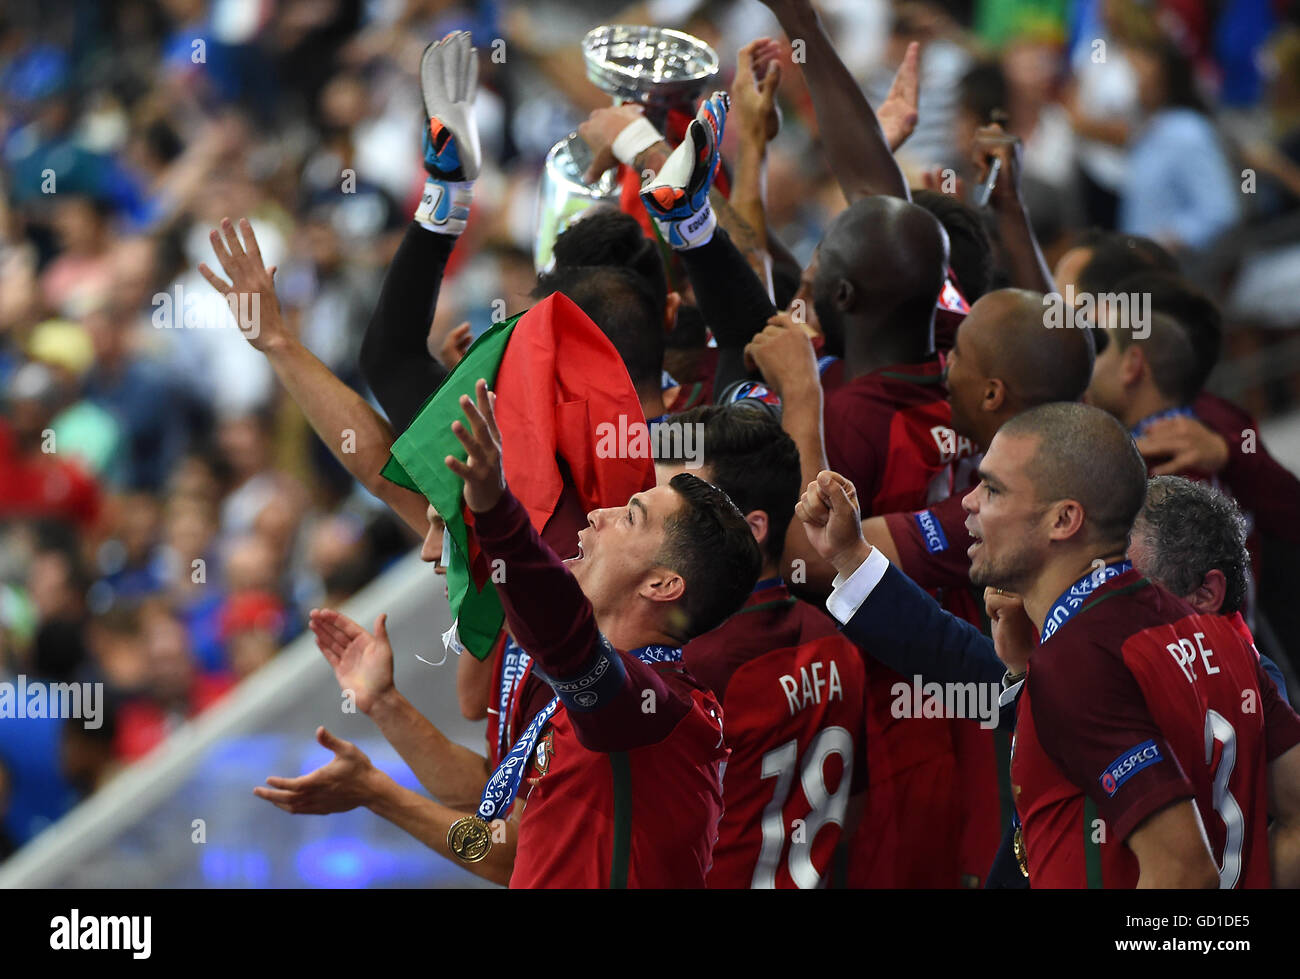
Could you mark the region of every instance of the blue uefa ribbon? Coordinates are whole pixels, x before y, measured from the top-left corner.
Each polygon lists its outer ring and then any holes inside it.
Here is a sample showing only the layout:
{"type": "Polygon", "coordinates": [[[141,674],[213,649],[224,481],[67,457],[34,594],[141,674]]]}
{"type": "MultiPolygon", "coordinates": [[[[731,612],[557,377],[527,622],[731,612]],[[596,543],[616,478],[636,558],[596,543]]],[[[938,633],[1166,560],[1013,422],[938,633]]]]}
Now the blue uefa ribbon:
{"type": "Polygon", "coordinates": [[[1174,417],[1195,417],[1192,407],[1183,406],[1165,410],[1146,417],[1139,421],[1130,432],[1134,438],[1142,437],[1150,426],[1161,420],[1174,417]]]}
{"type": "Polygon", "coordinates": [[[498,757],[503,759],[508,745],[509,722],[513,715],[513,708],[516,694],[520,691],[531,657],[508,636],[504,647],[499,695],[499,714],[497,738],[498,742],[498,757]]]}
{"type": "Polygon", "coordinates": [[[1040,644],[1046,641],[1057,632],[1064,623],[1082,607],[1088,597],[1107,580],[1118,576],[1132,569],[1132,561],[1124,560],[1106,565],[1083,576],[1061,595],[1050,609],[1045,619],[1040,644]]]}
{"type": "MultiPolygon", "coordinates": [[[[560,705],[560,699],[557,695],[538,713],[494,771],[485,786],[477,810],[478,816],[486,822],[492,822],[510,807],[517,795],[523,774],[542,731],[560,705]]],[[[678,662],[682,659],[682,649],[662,646],[647,646],[630,652],[643,663],[678,662]]],[[[520,653],[526,657],[527,653],[520,649],[520,653]]]]}

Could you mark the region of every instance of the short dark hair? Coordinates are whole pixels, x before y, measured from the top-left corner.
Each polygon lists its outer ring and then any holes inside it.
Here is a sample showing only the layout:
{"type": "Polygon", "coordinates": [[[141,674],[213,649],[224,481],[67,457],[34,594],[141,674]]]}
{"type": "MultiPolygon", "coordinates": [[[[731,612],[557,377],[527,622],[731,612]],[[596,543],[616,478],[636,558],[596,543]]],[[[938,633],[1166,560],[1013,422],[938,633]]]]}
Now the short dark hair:
{"type": "Polygon", "coordinates": [[[1123,350],[1136,343],[1141,345],[1144,357],[1151,371],[1153,381],[1161,394],[1181,406],[1190,404],[1200,390],[1200,372],[1195,350],[1187,333],[1174,318],[1161,312],[1153,312],[1150,318],[1149,331],[1145,338],[1140,340],[1134,336],[1130,325],[1125,324],[1114,331],[1119,349],[1123,350]]]}
{"type": "Polygon", "coordinates": [[[1172,254],[1152,239],[1141,236],[1091,229],[1081,234],[1072,247],[1086,247],[1093,251],[1089,261],[1080,272],[1077,284],[1078,291],[1090,293],[1114,292],[1123,280],[1139,271],[1160,271],[1176,273],[1179,266],[1172,254]]]}
{"type": "Polygon", "coordinates": [[[662,310],[657,314],[654,299],[644,279],[629,269],[613,266],[557,266],[554,271],[538,276],[534,298],[542,298],[556,292],[562,293],[575,303],[607,336],[623,360],[633,384],[639,389],[660,383],[665,343],[662,310]]]}
{"type": "MultiPolygon", "coordinates": [[[[770,412],[743,402],[726,405],[703,405],[673,416],[670,423],[703,425],[703,461],[714,483],[734,502],[743,515],[759,509],[768,515],[768,534],[763,548],[768,558],[779,561],[801,488],[800,460],[797,446],[770,412]]],[[[668,451],[660,456],[659,462],[685,462],[684,439],[667,446],[668,451]]]]}
{"type": "Polygon", "coordinates": [[[1198,390],[1205,384],[1218,361],[1221,352],[1223,329],[1221,311],[1213,300],[1175,273],[1153,269],[1139,272],[1124,279],[1117,285],[1115,292],[1146,294],[1150,296],[1151,307],[1155,312],[1166,314],[1178,322],[1185,332],[1195,352],[1197,361],[1196,386],[1198,390]]]}
{"type": "Polygon", "coordinates": [[[1077,403],[1057,402],[1034,407],[1008,420],[999,431],[999,436],[1036,437],[1039,443],[1029,465],[1029,475],[1039,499],[1047,503],[1072,498],[1080,503],[1091,526],[1091,537],[1100,543],[1124,543],[1145,500],[1146,467],[1129,432],[1114,417],[1098,408],[1077,403]]]}
{"type": "Polygon", "coordinates": [[[1211,485],[1175,476],[1160,476],[1149,480],[1145,503],[1134,526],[1134,533],[1140,535],[1149,550],[1151,562],[1145,573],[1175,595],[1187,596],[1200,586],[1209,571],[1217,569],[1225,576],[1225,592],[1220,614],[1231,614],[1241,609],[1246,597],[1250,560],[1246,544],[1247,521],[1235,501],[1211,485]]]}
{"type": "Polygon", "coordinates": [[[609,206],[596,206],[585,212],[557,237],[554,247],[555,266],[616,266],[629,269],[643,279],[653,295],[662,321],[668,291],[664,263],[657,244],[646,236],[641,224],[628,213],[609,206]]]}
{"type": "Polygon", "coordinates": [[[972,303],[986,293],[993,274],[993,251],[990,237],[978,213],[951,195],[925,189],[912,190],[912,201],[931,213],[943,226],[949,237],[949,264],[964,297],[972,303]]]}
{"type": "Polygon", "coordinates": [[[758,546],[742,513],[722,489],[691,474],[683,473],[674,477],[669,484],[682,498],[682,506],[666,520],[664,545],[659,558],[660,563],[680,573],[685,581],[685,591],[681,606],[684,620],[679,627],[681,637],[690,639],[716,628],[741,607],[757,582],[762,563],[758,546]]]}

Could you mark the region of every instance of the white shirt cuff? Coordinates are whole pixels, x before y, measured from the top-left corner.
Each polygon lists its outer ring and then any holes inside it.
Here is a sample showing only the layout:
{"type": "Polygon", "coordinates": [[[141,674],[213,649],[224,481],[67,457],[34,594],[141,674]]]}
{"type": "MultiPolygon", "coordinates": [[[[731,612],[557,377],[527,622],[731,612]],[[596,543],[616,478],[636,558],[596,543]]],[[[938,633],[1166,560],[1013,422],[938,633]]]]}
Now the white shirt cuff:
{"type": "Polygon", "coordinates": [[[1008,687],[1005,687],[1000,695],[998,704],[1000,708],[1007,706],[1013,702],[1018,695],[1025,680],[1021,679],[1008,687]]]}
{"type": "Polygon", "coordinates": [[[877,548],[872,548],[868,557],[846,580],[838,573],[833,582],[833,590],[826,602],[827,609],[840,624],[847,624],[870,595],[890,566],[888,559],[877,548]]]}

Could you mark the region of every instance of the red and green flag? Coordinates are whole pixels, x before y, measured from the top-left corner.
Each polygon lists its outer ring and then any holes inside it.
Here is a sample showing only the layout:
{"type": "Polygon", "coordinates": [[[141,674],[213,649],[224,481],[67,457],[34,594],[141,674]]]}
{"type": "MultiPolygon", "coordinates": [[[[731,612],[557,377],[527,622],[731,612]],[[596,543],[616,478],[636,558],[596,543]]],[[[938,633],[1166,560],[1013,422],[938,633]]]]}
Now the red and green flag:
{"type": "Polygon", "coordinates": [[[558,292],[514,318],[494,325],[481,335],[393,445],[382,476],[424,496],[446,521],[450,555],[447,567],[448,594],[460,644],[481,660],[487,658],[505,619],[490,566],[473,533],[473,514],[463,505],[463,483],[442,461],[449,454],[463,461],[467,453],[450,429],[453,420],[465,421],[459,400],[463,394],[473,398],[476,381],[483,377],[497,394],[496,407],[507,485],[527,510],[534,526],[562,558],[576,553],[576,534],[590,509],[623,505],[632,494],[654,486],[653,460],[621,452],[612,457],[597,457],[598,436],[601,431],[625,431],[632,422],[644,422],[639,401],[620,356],[603,332],[568,298],[558,292]]]}

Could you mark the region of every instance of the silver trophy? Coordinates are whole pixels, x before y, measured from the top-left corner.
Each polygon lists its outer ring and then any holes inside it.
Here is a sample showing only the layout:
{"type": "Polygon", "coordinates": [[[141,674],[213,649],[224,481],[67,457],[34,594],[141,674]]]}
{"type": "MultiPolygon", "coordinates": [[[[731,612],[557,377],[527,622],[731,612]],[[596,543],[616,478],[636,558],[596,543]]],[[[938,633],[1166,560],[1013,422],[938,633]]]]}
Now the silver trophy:
{"type": "MultiPolygon", "coordinates": [[[[719,71],[718,54],[702,40],[676,30],[632,25],[606,25],[590,30],[581,44],[589,80],[613,97],[615,105],[633,101],[645,106],[646,117],[662,131],[670,110],[676,109],[694,115],[695,103],[719,71]]],[[[539,186],[534,259],[538,272],[551,266],[555,239],[577,215],[595,203],[617,204],[621,192],[613,169],[604,172],[593,185],[583,182],[583,175],[592,160],[588,145],[574,132],[554,145],[548,154],[539,186]]]]}

